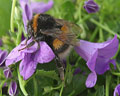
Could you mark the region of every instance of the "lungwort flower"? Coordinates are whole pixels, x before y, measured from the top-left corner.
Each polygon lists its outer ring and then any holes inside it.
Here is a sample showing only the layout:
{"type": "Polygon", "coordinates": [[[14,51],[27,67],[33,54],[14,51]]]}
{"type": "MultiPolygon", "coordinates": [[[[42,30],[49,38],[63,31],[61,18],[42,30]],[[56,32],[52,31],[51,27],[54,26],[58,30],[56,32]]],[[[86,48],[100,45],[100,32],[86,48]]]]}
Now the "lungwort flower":
{"type": "Polygon", "coordinates": [[[85,60],[88,62],[86,63],[91,72],[88,77],[86,81],[86,86],[88,87],[92,87],[96,84],[97,78],[97,74],[103,74],[108,70],[110,69],[109,64],[111,63],[115,65],[115,60],[111,59],[116,53],[118,49],[118,46],[119,42],[116,35],[115,36],[112,40],[109,40],[103,43],[92,43],[87,41],[81,40],[80,41],[80,46],[75,47],[75,49],[80,56],[85,60]]]}
{"type": "Polygon", "coordinates": [[[114,91],[114,96],[120,96],[120,84],[118,85],[117,85],[114,91]]]}
{"type": "Polygon", "coordinates": [[[99,6],[93,1],[95,0],[87,0],[89,1],[85,1],[84,7],[87,12],[90,13],[97,13],[95,12],[99,11],[99,6]]]}
{"type": "Polygon", "coordinates": [[[43,13],[47,11],[51,8],[52,8],[53,4],[53,1],[52,0],[48,0],[50,1],[48,3],[42,2],[31,2],[33,1],[29,2],[29,0],[20,0],[20,4],[22,9],[22,13],[23,19],[25,30],[27,33],[27,24],[28,20],[31,20],[34,13],[43,13]]]}
{"type": "MultiPolygon", "coordinates": [[[[20,45],[13,49],[7,57],[6,60],[6,66],[8,66],[17,62],[21,60],[22,60],[19,67],[20,73],[23,77],[24,81],[25,80],[32,76],[32,75],[35,71],[38,63],[47,63],[51,61],[52,59],[53,61],[54,55],[54,54],[50,47],[44,42],[40,42],[40,49],[38,49],[38,44],[36,43],[32,46],[29,48],[19,51],[19,49],[23,48],[27,45],[23,46],[23,43],[24,45],[26,40],[23,41],[22,41],[20,45]]],[[[32,39],[30,39],[27,43],[30,44],[28,43],[32,42],[32,39]]]]}

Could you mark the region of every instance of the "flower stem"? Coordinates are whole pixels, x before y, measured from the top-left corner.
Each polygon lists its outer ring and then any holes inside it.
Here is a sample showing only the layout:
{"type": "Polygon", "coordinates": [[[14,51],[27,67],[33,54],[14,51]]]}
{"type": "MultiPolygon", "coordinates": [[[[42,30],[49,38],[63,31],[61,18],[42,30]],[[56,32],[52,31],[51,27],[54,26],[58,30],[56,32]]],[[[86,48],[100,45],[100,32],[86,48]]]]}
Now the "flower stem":
{"type": "Polygon", "coordinates": [[[120,40],[120,35],[117,33],[116,33],[110,29],[109,28],[109,27],[105,25],[100,23],[93,19],[90,19],[90,21],[97,25],[106,31],[114,35],[117,34],[117,36],[120,40]]]}
{"type": "Polygon", "coordinates": [[[109,96],[109,88],[110,80],[111,78],[109,74],[106,74],[106,95],[104,96],[109,96]]]}
{"type": "Polygon", "coordinates": [[[119,83],[120,78],[118,76],[117,78],[117,86],[119,83]]]}
{"type": "Polygon", "coordinates": [[[38,96],[38,89],[36,79],[34,75],[33,79],[34,87],[34,96],[38,96]]]}
{"type": "Polygon", "coordinates": [[[89,41],[91,41],[92,42],[95,38],[98,32],[98,28],[96,28],[91,37],[89,41]]]}
{"type": "Polygon", "coordinates": [[[11,17],[10,25],[11,29],[11,32],[14,32],[14,16],[15,10],[16,0],[13,0],[12,4],[11,17]]]}
{"type": "Polygon", "coordinates": [[[59,86],[51,88],[54,89],[52,90],[60,89],[62,85],[61,83],[59,86]]]}
{"type": "Polygon", "coordinates": [[[113,72],[111,71],[112,74],[118,76],[120,76],[120,73],[116,72],[113,72]]]}
{"type": "Polygon", "coordinates": [[[18,24],[18,31],[16,43],[16,46],[19,45],[20,41],[21,43],[21,38],[22,32],[20,24],[18,24]]]}
{"type": "Polygon", "coordinates": [[[24,96],[28,96],[28,94],[25,89],[24,86],[25,88],[25,83],[24,85],[21,75],[20,77],[19,68],[18,66],[17,70],[18,74],[18,78],[21,91],[23,92],[24,96]]]}
{"type": "Polygon", "coordinates": [[[119,72],[120,72],[120,68],[118,63],[116,61],[116,65],[119,72]]]}
{"type": "Polygon", "coordinates": [[[62,85],[60,92],[60,95],[58,96],[62,96],[63,88],[64,88],[64,84],[65,84],[63,80],[62,85]]]}
{"type": "Polygon", "coordinates": [[[2,92],[2,88],[4,84],[7,80],[8,79],[6,79],[2,81],[0,85],[0,94],[2,92]]]}

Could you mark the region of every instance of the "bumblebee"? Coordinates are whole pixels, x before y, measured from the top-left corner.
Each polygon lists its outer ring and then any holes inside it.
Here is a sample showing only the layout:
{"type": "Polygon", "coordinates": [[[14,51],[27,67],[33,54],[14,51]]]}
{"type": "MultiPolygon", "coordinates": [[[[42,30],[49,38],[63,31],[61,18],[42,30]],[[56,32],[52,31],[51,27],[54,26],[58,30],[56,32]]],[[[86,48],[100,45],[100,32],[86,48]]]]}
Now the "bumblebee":
{"type": "Polygon", "coordinates": [[[32,18],[33,19],[29,21],[27,27],[27,33],[28,39],[33,38],[33,41],[24,48],[20,50],[22,50],[26,48],[27,48],[31,47],[36,41],[38,44],[38,49],[40,46],[38,42],[43,41],[44,41],[50,46],[53,51],[55,55],[55,61],[60,73],[60,77],[63,81],[64,79],[64,65],[62,61],[64,58],[68,56],[70,52],[74,45],[75,46],[76,46],[78,41],[77,36],[78,33],[82,32],[81,28],[77,25],[61,19],[55,19],[51,16],[47,14],[37,14],[32,18]]]}

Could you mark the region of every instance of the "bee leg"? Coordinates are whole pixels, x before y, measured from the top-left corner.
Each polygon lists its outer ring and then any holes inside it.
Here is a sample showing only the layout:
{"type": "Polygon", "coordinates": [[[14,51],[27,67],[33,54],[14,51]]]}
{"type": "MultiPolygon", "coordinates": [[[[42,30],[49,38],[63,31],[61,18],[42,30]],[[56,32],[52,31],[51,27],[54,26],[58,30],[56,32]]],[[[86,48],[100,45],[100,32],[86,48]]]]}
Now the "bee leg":
{"type": "Polygon", "coordinates": [[[38,40],[37,43],[38,45],[37,50],[41,49],[40,48],[40,44],[38,40]]]}
{"type": "Polygon", "coordinates": [[[56,65],[58,69],[60,76],[60,78],[63,82],[64,80],[64,68],[62,63],[59,57],[57,55],[55,58],[56,65]]]}
{"type": "Polygon", "coordinates": [[[23,48],[18,50],[19,51],[23,50],[30,47],[35,44],[35,41],[32,41],[32,42],[28,44],[28,45],[23,48]]]}
{"type": "Polygon", "coordinates": [[[28,38],[26,39],[24,44],[21,44],[22,46],[27,45],[27,41],[30,39],[28,38]]]}

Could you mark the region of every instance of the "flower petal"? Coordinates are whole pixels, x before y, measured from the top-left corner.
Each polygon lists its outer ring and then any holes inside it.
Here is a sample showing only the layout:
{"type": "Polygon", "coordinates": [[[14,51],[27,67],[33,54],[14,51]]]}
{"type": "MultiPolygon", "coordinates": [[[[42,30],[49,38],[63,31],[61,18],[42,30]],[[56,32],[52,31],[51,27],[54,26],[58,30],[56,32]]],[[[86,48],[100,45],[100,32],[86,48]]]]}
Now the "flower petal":
{"type": "Polygon", "coordinates": [[[23,59],[25,57],[23,55],[25,54],[22,55],[17,57],[18,58],[10,59],[6,59],[5,64],[7,67],[10,65],[15,63],[23,59]]]}
{"type": "Polygon", "coordinates": [[[15,96],[15,95],[17,91],[17,85],[15,81],[12,81],[10,85],[9,91],[9,95],[11,96],[15,96]]]}
{"type": "Polygon", "coordinates": [[[99,49],[98,52],[99,50],[99,55],[100,57],[109,58],[113,57],[116,53],[118,49],[119,41],[117,38],[117,36],[116,34],[112,40],[107,40],[109,41],[105,42],[104,43],[105,46],[103,48],[99,48],[99,49]]]}
{"type": "Polygon", "coordinates": [[[114,96],[120,96],[120,84],[118,84],[115,89],[114,92],[114,96]]]}
{"type": "Polygon", "coordinates": [[[89,88],[94,87],[96,83],[97,79],[97,76],[95,72],[93,72],[89,74],[86,81],[86,87],[89,88]]]}
{"type": "Polygon", "coordinates": [[[21,76],[22,75],[24,80],[26,80],[32,76],[35,71],[37,66],[37,62],[32,59],[35,57],[32,57],[32,54],[25,54],[25,58],[21,61],[19,69],[20,71],[21,76]]]}
{"type": "Polygon", "coordinates": [[[47,44],[48,43],[42,42],[40,42],[40,49],[36,52],[35,56],[35,60],[33,61],[36,61],[40,63],[47,63],[54,59],[55,56],[52,50],[47,44]],[[39,58],[38,59],[38,57],[39,57],[39,58]]]}
{"type": "Polygon", "coordinates": [[[40,2],[31,2],[31,6],[33,13],[43,13],[47,11],[51,8],[52,8],[54,2],[52,1],[54,0],[49,0],[49,2],[48,3],[40,2]]]}
{"type": "Polygon", "coordinates": [[[95,71],[95,66],[96,68],[97,73],[103,74],[102,73],[104,73],[107,69],[108,71],[110,61],[109,63],[109,60],[112,59],[110,58],[114,56],[118,49],[118,44],[119,44],[116,34],[115,37],[111,40],[109,40],[103,43],[92,43],[87,41],[81,40],[80,41],[80,46],[76,46],[75,49],[78,54],[87,61],[87,64],[89,68],[91,71],[95,71]],[[101,72],[100,71],[101,69],[101,72]]]}
{"type": "Polygon", "coordinates": [[[5,65],[8,66],[17,62],[24,58],[24,54],[23,54],[19,51],[18,51],[20,47],[20,45],[16,47],[9,53],[9,54],[6,58],[5,65]]]}
{"type": "Polygon", "coordinates": [[[20,49],[20,45],[16,47],[9,53],[9,55],[5,58],[8,59],[13,59],[19,57],[21,55],[20,51],[17,51],[20,49]]]}
{"type": "Polygon", "coordinates": [[[32,14],[33,16],[32,10],[28,2],[28,0],[20,0],[20,4],[22,9],[23,23],[24,23],[25,30],[27,33],[27,24],[28,20],[31,20],[32,18],[32,14]]]}
{"type": "Polygon", "coordinates": [[[92,57],[88,59],[87,64],[88,68],[93,72],[95,70],[96,60],[98,55],[98,51],[96,50],[92,56],[90,56],[92,57]]]}
{"type": "Polygon", "coordinates": [[[18,50],[22,49],[23,48],[25,48],[25,49],[20,51],[23,53],[32,53],[36,51],[37,51],[38,47],[38,45],[36,41],[35,44],[34,43],[31,47],[27,48],[26,48],[25,47],[33,41],[32,37],[31,39],[28,40],[26,45],[25,46],[26,38],[22,43],[21,41],[20,48],[18,50]]]}
{"type": "Polygon", "coordinates": [[[111,69],[110,68],[109,64],[111,63],[115,66],[113,67],[116,67],[115,60],[107,59],[102,57],[98,57],[96,61],[95,72],[98,74],[104,74],[107,70],[111,69]]]}

